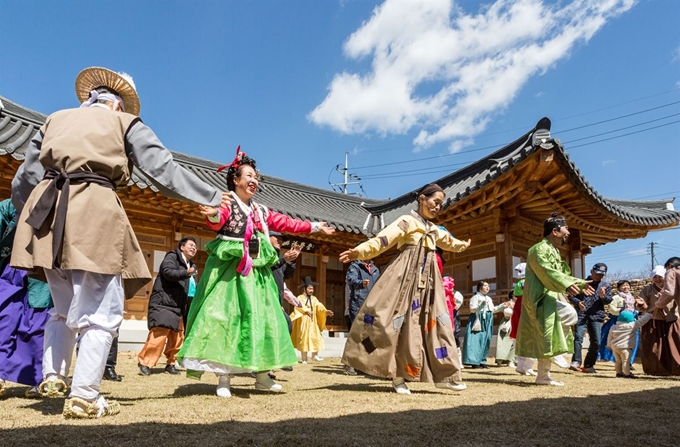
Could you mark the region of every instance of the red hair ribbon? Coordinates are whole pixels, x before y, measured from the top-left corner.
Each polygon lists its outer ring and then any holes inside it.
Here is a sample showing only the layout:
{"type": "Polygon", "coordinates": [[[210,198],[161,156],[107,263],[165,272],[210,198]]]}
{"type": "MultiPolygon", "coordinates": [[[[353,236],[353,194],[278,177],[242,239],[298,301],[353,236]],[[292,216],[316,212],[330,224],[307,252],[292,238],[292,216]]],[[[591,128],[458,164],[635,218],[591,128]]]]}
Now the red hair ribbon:
{"type": "Polygon", "coordinates": [[[230,164],[221,166],[215,171],[218,172],[218,173],[225,169],[233,166],[237,170],[240,165],[240,163],[243,158],[246,154],[245,152],[241,152],[240,149],[240,145],[239,145],[236,150],[236,156],[234,159],[230,164]]]}

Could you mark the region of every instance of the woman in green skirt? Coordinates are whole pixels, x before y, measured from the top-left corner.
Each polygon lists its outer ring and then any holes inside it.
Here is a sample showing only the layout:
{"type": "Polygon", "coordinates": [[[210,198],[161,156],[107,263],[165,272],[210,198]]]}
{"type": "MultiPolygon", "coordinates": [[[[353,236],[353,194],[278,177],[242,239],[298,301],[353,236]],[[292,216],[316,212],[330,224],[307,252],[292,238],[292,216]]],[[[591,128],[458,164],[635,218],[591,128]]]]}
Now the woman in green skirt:
{"type": "Polygon", "coordinates": [[[297,358],[288,330],[287,323],[280,307],[278,290],[270,267],[279,259],[269,240],[269,231],[292,233],[310,233],[319,231],[330,235],[335,231],[324,222],[310,222],[295,220],[255,203],[252,199],[260,183],[255,161],[241,152],[239,147],[234,162],[218,169],[218,173],[227,167],[227,185],[233,199],[228,206],[219,208],[200,206],[201,214],[207,217],[208,226],[218,233],[216,239],[208,243],[205,248],[209,256],[188,315],[185,341],[177,357],[191,378],[199,378],[205,372],[214,372],[219,378],[217,396],[231,398],[230,379],[232,374],[257,372],[255,387],[259,390],[281,391],[282,387],[268,376],[267,371],[297,364],[297,358]]]}

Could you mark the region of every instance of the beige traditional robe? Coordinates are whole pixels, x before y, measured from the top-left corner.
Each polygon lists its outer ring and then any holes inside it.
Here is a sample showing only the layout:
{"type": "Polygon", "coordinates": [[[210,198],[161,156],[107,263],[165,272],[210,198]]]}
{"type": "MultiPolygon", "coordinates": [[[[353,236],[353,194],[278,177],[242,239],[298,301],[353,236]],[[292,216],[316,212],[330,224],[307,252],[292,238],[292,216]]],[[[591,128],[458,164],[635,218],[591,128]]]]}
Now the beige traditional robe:
{"type": "Polygon", "coordinates": [[[342,359],[344,364],[374,376],[389,378],[401,377],[412,381],[435,382],[461,381],[461,368],[441,276],[435,258],[435,249],[438,245],[445,250],[460,252],[466,248],[465,244],[415,213],[400,217],[375,237],[359,245],[356,249],[360,260],[370,259],[397,245],[399,252],[388,265],[369,293],[352,326],[342,359]]]}
{"type": "Polygon", "coordinates": [[[293,312],[290,315],[292,323],[292,331],[291,336],[294,348],[304,353],[309,352],[319,352],[325,348],[322,332],[326,326],[326,307],[314,296],[309,297],[305,293],[296,298],[301,302],[302,307],[295,307],[293,312]],[[307,315],[307,312],[311,312],[312,316],[307,315]]]}

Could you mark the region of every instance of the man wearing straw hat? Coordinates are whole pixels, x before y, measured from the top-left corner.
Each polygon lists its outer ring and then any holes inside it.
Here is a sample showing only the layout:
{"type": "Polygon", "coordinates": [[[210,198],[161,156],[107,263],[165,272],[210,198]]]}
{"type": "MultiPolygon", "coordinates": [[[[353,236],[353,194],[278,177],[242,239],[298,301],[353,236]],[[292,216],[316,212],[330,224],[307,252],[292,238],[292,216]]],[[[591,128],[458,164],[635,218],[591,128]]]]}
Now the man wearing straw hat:
{"type": "Polygon", "coordinates": [[[50,115],[31,141],[24,164],[20,167],[12,182],[12,199],[19,214],[11,266],[45,274],[54,300],[54,307],[45,330],[43,369],[45,378],[39,388],[42,395],[48,397],[63,396],[68,388],[68,375],[76,334],[80,334],[80,345],[72,380],[70,398],[66,400],[63,413],[66,418],[94,418],[119,413],[119,403],[105,400],[100,394],[100,384],[110,346],[123,319],[124,299],[131,297],[152,278],[145,258],[115,190],[128,184],[134,164],[166,197],[205,205],[220,206],[223,194],[179,166],[152,131],[139,119],[140,102],[131,76],[92,66],[80,72],[76,79],[76,91],[81,107],[62,110],[50,115]]]}

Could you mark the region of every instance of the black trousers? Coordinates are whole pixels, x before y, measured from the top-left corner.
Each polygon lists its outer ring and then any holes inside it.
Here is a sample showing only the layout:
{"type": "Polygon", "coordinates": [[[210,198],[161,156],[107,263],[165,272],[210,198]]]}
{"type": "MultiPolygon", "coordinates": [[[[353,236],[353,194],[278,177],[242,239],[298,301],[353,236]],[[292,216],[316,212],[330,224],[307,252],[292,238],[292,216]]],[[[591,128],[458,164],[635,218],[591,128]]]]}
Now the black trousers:
{"type": "Polygon", "coordinates": [[[112,344],[108,355],[106,363],[106,367],[110,367],[115,368],[117,363],[118,343],[119,338],[118,336],[119,332],[118,330],[115,338],[113,338],[112,344]]]}

